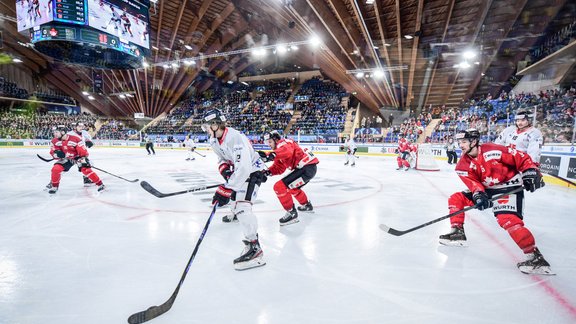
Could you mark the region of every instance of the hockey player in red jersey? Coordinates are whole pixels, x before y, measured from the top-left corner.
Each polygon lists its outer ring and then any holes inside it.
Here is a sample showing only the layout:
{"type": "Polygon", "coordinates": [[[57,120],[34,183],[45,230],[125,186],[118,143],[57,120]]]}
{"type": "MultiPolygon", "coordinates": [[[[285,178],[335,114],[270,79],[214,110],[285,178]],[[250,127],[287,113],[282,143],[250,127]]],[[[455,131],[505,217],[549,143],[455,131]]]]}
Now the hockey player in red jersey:
{"type": "Polygon", "coordinates": [[[281,226],[292,224],[298,222],[298,213],[294,206],[293,197],[297,200],[300,205],[297,209],[300,211],[313,212],[313,207],[307,196],[301,188],[309,182],[316,174],[319,161],[311,152],[302,149],[297,143],[290,139],[282,139],[281,135],[276,131],[271,131],[263,136],[267,143],[272,149],[272,152],[268,154],[262,151],[257,151],[265,162],[271,161],[275,162],[269,168],[268,175],[279,175],[283,173],[288,169],[293,171],[274,184],[274,190],[286,213],[279,221],[281,226]]]}
{"type": "Polygon", "coordinates": [[[404,137],[404,133],[399,135],[398,146],[395,152],[399,154],[398,155],[397,160],[398,166],[396,170],[401,170],[404,166],[404,170],[406,171],[410,168],[410,164],[407,159],[410,155],[410,144],[408,140],[404,137]]]}
{"type": "Polygon", "coordinates": [[[56,161],[52,168],[51,173],[51,179],[50,183],[46,187],[46,188],[50,194],[56,193],[58,189],[62,172],[67,172],[75,164],[66,157],[63,146],[63,138],[66,133],[66,128],[63,126],[59,126],[57,127],[53,127],[53,138],[50,143],[50,154],[56,161]]]}
{"type": "MultiPolygon", "coordinates": [[[[71,163],[76,163],[78,166],[80,171],[98,186],[98,191],[101,192],[106,188],[96,173],[91,168],[88,158],[88,152],[81,136],[78,135],[75,131],[71,131],[65,134],[63,129],[59,128],[58,133],[54,132],[55,137],[52,141],[51,150],[50,154],[59,158],[65,159],[71,163]]],[[[72,165],[68,166],[64,163],[62,164],[56,163],[52,169],[52,186],[49,190],[49,194],[55,194],[58,189],[62,171],[68,171],[72,165]]]]}
{"type": "MultiPolygon", "coordinates": [[[[527,154],[496,144],[479,144],[480,133],[474,129],[470,129],[461,133],[457,134],[456,138],[462,151],[462,156],[456,167],[457,174],[469,190],[451,195],[448,200],[449,209],[451,214],[468,206],[475,206],[480,210],[492,208],[499,225],[506,230],[526,256],[526,260],[517,264],[521,272],[529,274],[553,274],[548,263],[544,258],[536,246],[534,236],[524,225],[523,218],[523,203],[524,195],[523,191],[503,197],[495,201],[490,200],[493,196],[511,191],[523,185],[525,190],[532,192],[544,186],[542,177],[536,165],[527,154]]],[[[450,218],[452,229],[450,233],[440,236],[440,244],[455,246],[466,246],[466,238],[463,226],[465,218],[464,212],[450,218]]]]}
{"type": "MultiPolygon", "coordinates": [[[[93,146],[92,137],[85,129],[85,127],[84,123],[74,123],[71,125],[73,130],[77,135],[81,137],[85,144],[88,149],[92,147],[93,146]]],[[[88,187],[94,183],[85,175],[83,175],[83,183],[85,187],[88,187]]]]}

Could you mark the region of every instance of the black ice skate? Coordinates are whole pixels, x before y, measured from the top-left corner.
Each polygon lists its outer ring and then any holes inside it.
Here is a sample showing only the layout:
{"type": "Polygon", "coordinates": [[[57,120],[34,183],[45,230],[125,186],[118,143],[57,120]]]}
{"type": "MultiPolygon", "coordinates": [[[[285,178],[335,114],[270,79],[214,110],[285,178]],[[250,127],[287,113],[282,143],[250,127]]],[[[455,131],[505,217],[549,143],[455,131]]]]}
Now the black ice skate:
{"type": "Polygon", "coordinates": [[[245,270],[257,267],[263,266],[267,263],[263,259],[263,252],[259,244],[258,239],[252,241],[242,240],[245,245],[244,249],[240,257],[236,258],[233,262],[236,270],[245,270]]]}
{"type": "Polygon", "coordinates": [[[98,187],[97,191],[100,192],[104,192],[102,191],[106,190],[106,186],[103,184],[102,184],[98,187]]]}
{"type": "Polygon", "coordinates": [[[307,202],[307,203],[302,206],[298,206],[297,209],[298,211],[307,212],[313,213],[314,212],[313,207],[310,201],[307,202]]]}
{"type": "Polygon", "coordinates": [[[550,268],[550,264],[544,259],[538,248],[535,248],[534,252],[526,254],[527,260],[519,263],[518,262],[517,266],[522,273],[529,274],[552,275],[556,275],[550,268]]]}
{"type": "Polygon", "coordinates": [[[83,179],[83,181],[84,187],[88,187],[94,183],[89,179],[90,178],[84,176],[83,179]]]}
{"type": "Polygon", "coordinates": [[[353,163],[352,162],[351,167],[354,167],[355,165],[355,163],[353,163]]]}
{"type": "Polygon", "coordinates": [[[52,188],[53,187],[51,182],[49,182],[46,186],[44,190],[48,190],[52,188]]]}
{"type": "Polygon", "coordinates": [[[237,222],[238,222],[238,218],[237,218],[236,214],[229,214],[231,215],[226,215],[222,217],[222,222],[226,223],[237,222]]]}
{"type": "Polygon", "coordinates": [[[295,208],[293,207],[291,210],[287,211],[285,215],[280,219],[279,220],[281,226],[284,226],[292,224],[299,222],[298,215],[298,214],[295,208]]]}
{"type": "Polygon", "coordinates": [[[349,162],[345,162],[344,165],[348,165],[349,162]]]}
{"type": "Polygon", "coordinates": [[[49,194],[54,194],[58,191],[58,187],[56,187],[52,186],[48,191],[49,194]]]}
{"type": "Polygon", "coordinates": [[[457,227],[452,227],[452,229],[450,233],[442,235],[439,236],[439,243],[448,246],[467,246],[466,237],[464,230],[464,228],[460,226],[455,226],[457,227]]]}

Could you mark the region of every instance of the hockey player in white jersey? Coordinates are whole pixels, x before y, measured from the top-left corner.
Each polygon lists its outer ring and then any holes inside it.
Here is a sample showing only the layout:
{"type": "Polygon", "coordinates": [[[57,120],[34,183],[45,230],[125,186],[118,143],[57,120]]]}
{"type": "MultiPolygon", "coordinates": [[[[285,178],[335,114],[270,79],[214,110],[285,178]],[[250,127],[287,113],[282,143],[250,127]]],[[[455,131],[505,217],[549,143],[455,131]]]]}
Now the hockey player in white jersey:
{"type": "MultiPolygon", "coordinates": [[[[91,148],[93,146],[92,137],[86,129],[84,123],[73,123],[72,126],[73,131],[79,136],[81,137],[85,144],[87,148],[91,148]]],[[[87,177],[88,176],[83,175],[83,183],[85,187],[88,187],[94,183],[87,177]]]]}
{"type": "Polygon", "coordinates": [[[193,138],[189,135],[185,138],[184,145],[186,148],[187,152],[187,156],[186,161],[191,161],[195,160],[195,157],[191,154],[195,151],[196,147],[196,144],[193,138]]]}
{"type": "Polygon", "coordinates": [[[343,165],[348,165],[350,161],[353,168],[355,165],[355,161],[356,157],[355,154],[357,150],[357,147],[355,141],[349,136],[347,136],[345,142],[343,146],[344,146],[346,161],[343,165]]]}
{"type": "Polygon", "coordinates": [[[504,129],[494,143],[506,146],[526,153],[531,157],[533,162],[539,165],[541,153],[541,148],[543,144],[543,137],[541,132],[532,125],[533,117],[533,113],[527,109],[519,109],[515,115],[515,124],[504,129]]]}
{"type": "Polygon", "coordinates": [[[213,150],[218,157],[219,171],[226,181],[224,185],[219,186],[214,195],[212,203],[217,203],[221,207],[233,200],[231,208],[234,215],[242,225],[245,238],[244,242],[245,247],[240,257],[236,258],[233,262],[236,270],[243,270],[265,265],[263,258],[263,252],[260,245],[257,231],[258,227],[257,219],[252,210],[252,202],[256,197],[261,183],[267,181],[264,173],[265,165],[253,148],[247,137],[236,130],[226,126],[226,118],[219,109],[213,109],[206,112],[202,122],[202,129],[208,133],[210,137],[209,142],[213,150]]]}

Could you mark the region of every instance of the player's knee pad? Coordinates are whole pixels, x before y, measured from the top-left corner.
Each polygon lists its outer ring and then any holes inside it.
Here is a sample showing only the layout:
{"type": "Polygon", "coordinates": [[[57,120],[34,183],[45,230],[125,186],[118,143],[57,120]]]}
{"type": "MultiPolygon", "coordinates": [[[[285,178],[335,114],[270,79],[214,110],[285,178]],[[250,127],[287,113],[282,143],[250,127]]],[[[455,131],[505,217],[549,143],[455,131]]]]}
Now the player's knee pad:
{"type": "Polygon", "coordinates": [[[532,234],[528,229],[524,227],[523,221],[517,216],[513,214],[501,214],[497,216],[498,224],[504,229],[508,232],[511,237],[521,249],[525,252],[531,252],[535,245],[535,240],[532,234]]]}
{"type": "Polygon", "coordinates": [[[54,173],[54,172],[58,173],[62,173],[60,172],[64,171],[65,167],[61,164],[57,164],[59,163],[55,164],[54,164],[51,171],[54,173]]]}
{"type": "Polygon", "coordinates": [[[288,188],[284,183],[283,181],[279,181],[274,184],[273,188],[275,192],[278,197],[282,197],[288,194],[288,188]]]}
{"type": "MultiPolygon", "coordinates": [[[[467,206],[472,206],[472,201],[462,192],[452,194],[449,198],[448,201],[449,213],[453,213],[463,209],[467,206]]],[[[459,225],[464,223],[465,217],[465,213],[460,213],[450,218],[451,224],[457,224],[459,225]]]]}

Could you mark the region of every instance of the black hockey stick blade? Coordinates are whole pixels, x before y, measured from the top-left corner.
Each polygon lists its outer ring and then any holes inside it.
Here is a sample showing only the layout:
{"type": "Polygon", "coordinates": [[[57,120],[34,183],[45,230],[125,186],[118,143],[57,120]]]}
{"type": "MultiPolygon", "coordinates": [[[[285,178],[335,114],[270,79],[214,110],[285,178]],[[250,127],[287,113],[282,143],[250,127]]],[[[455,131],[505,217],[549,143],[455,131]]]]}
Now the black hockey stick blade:
{"type": "Polygon", "coordinates": [[[137,324],[146,322],[159,316],[165,313],[170,310],[186,277],[192,263],[196,255],[200,245],[207,231],[211,221],[217,209],[218,205],[219,204],[215,203],[211,213],[199,238],[192,254],[176,288],[169,299],[161,305],[149,307],[147,310],[136,313],[132,315],[128,318],[128,323],[133,324],[137,324]]]}
{"type": "Polygon", "coordinates": [[[49,162],[53,160],[54,160],[54,158],[48,159],[47,159],[43,157],[38,154],[37,153],[37,157],[45,162],[49,162]]]}
{"type": "Polygon", "coordinates": [[[130,180],[117,175],[111,173],[102,169],[98,168],[94,166],[91,166],[91,168],[95,169],[110,175],[121,179],[128,182],[135,183],[139,181],[139,179],[130,180]]]}
{"type": "Polygon", "coordinates": [[[181,191],[169,193],[163,193],[154,188],[154,187],[147,182],[145,181],[141,181],[140,184],[143,189],[155,196],[159,198],[163,198],[187,193],[192,192],[200,191],[213,188],[220,186],[220,184],[208,186],[193,188],[181,191]]]}
{"type": "MultiPolygon", "coordinates": [[[[476,206],[470,206],[465,208],[433,220],[415,227],[409,229],[404,231],[391,228],[384,224],[380,224],[379,227],[381,230],[395,236],[401,236],[411,232],[430,225],[459,214],[467,211],[476,208],[476,206]]],[[[505,196],[519,192],[523,190],[523,187],[519,187],[509,192],[494,196],[489,201],[494,201],[499,199],[505,196]]]]}

